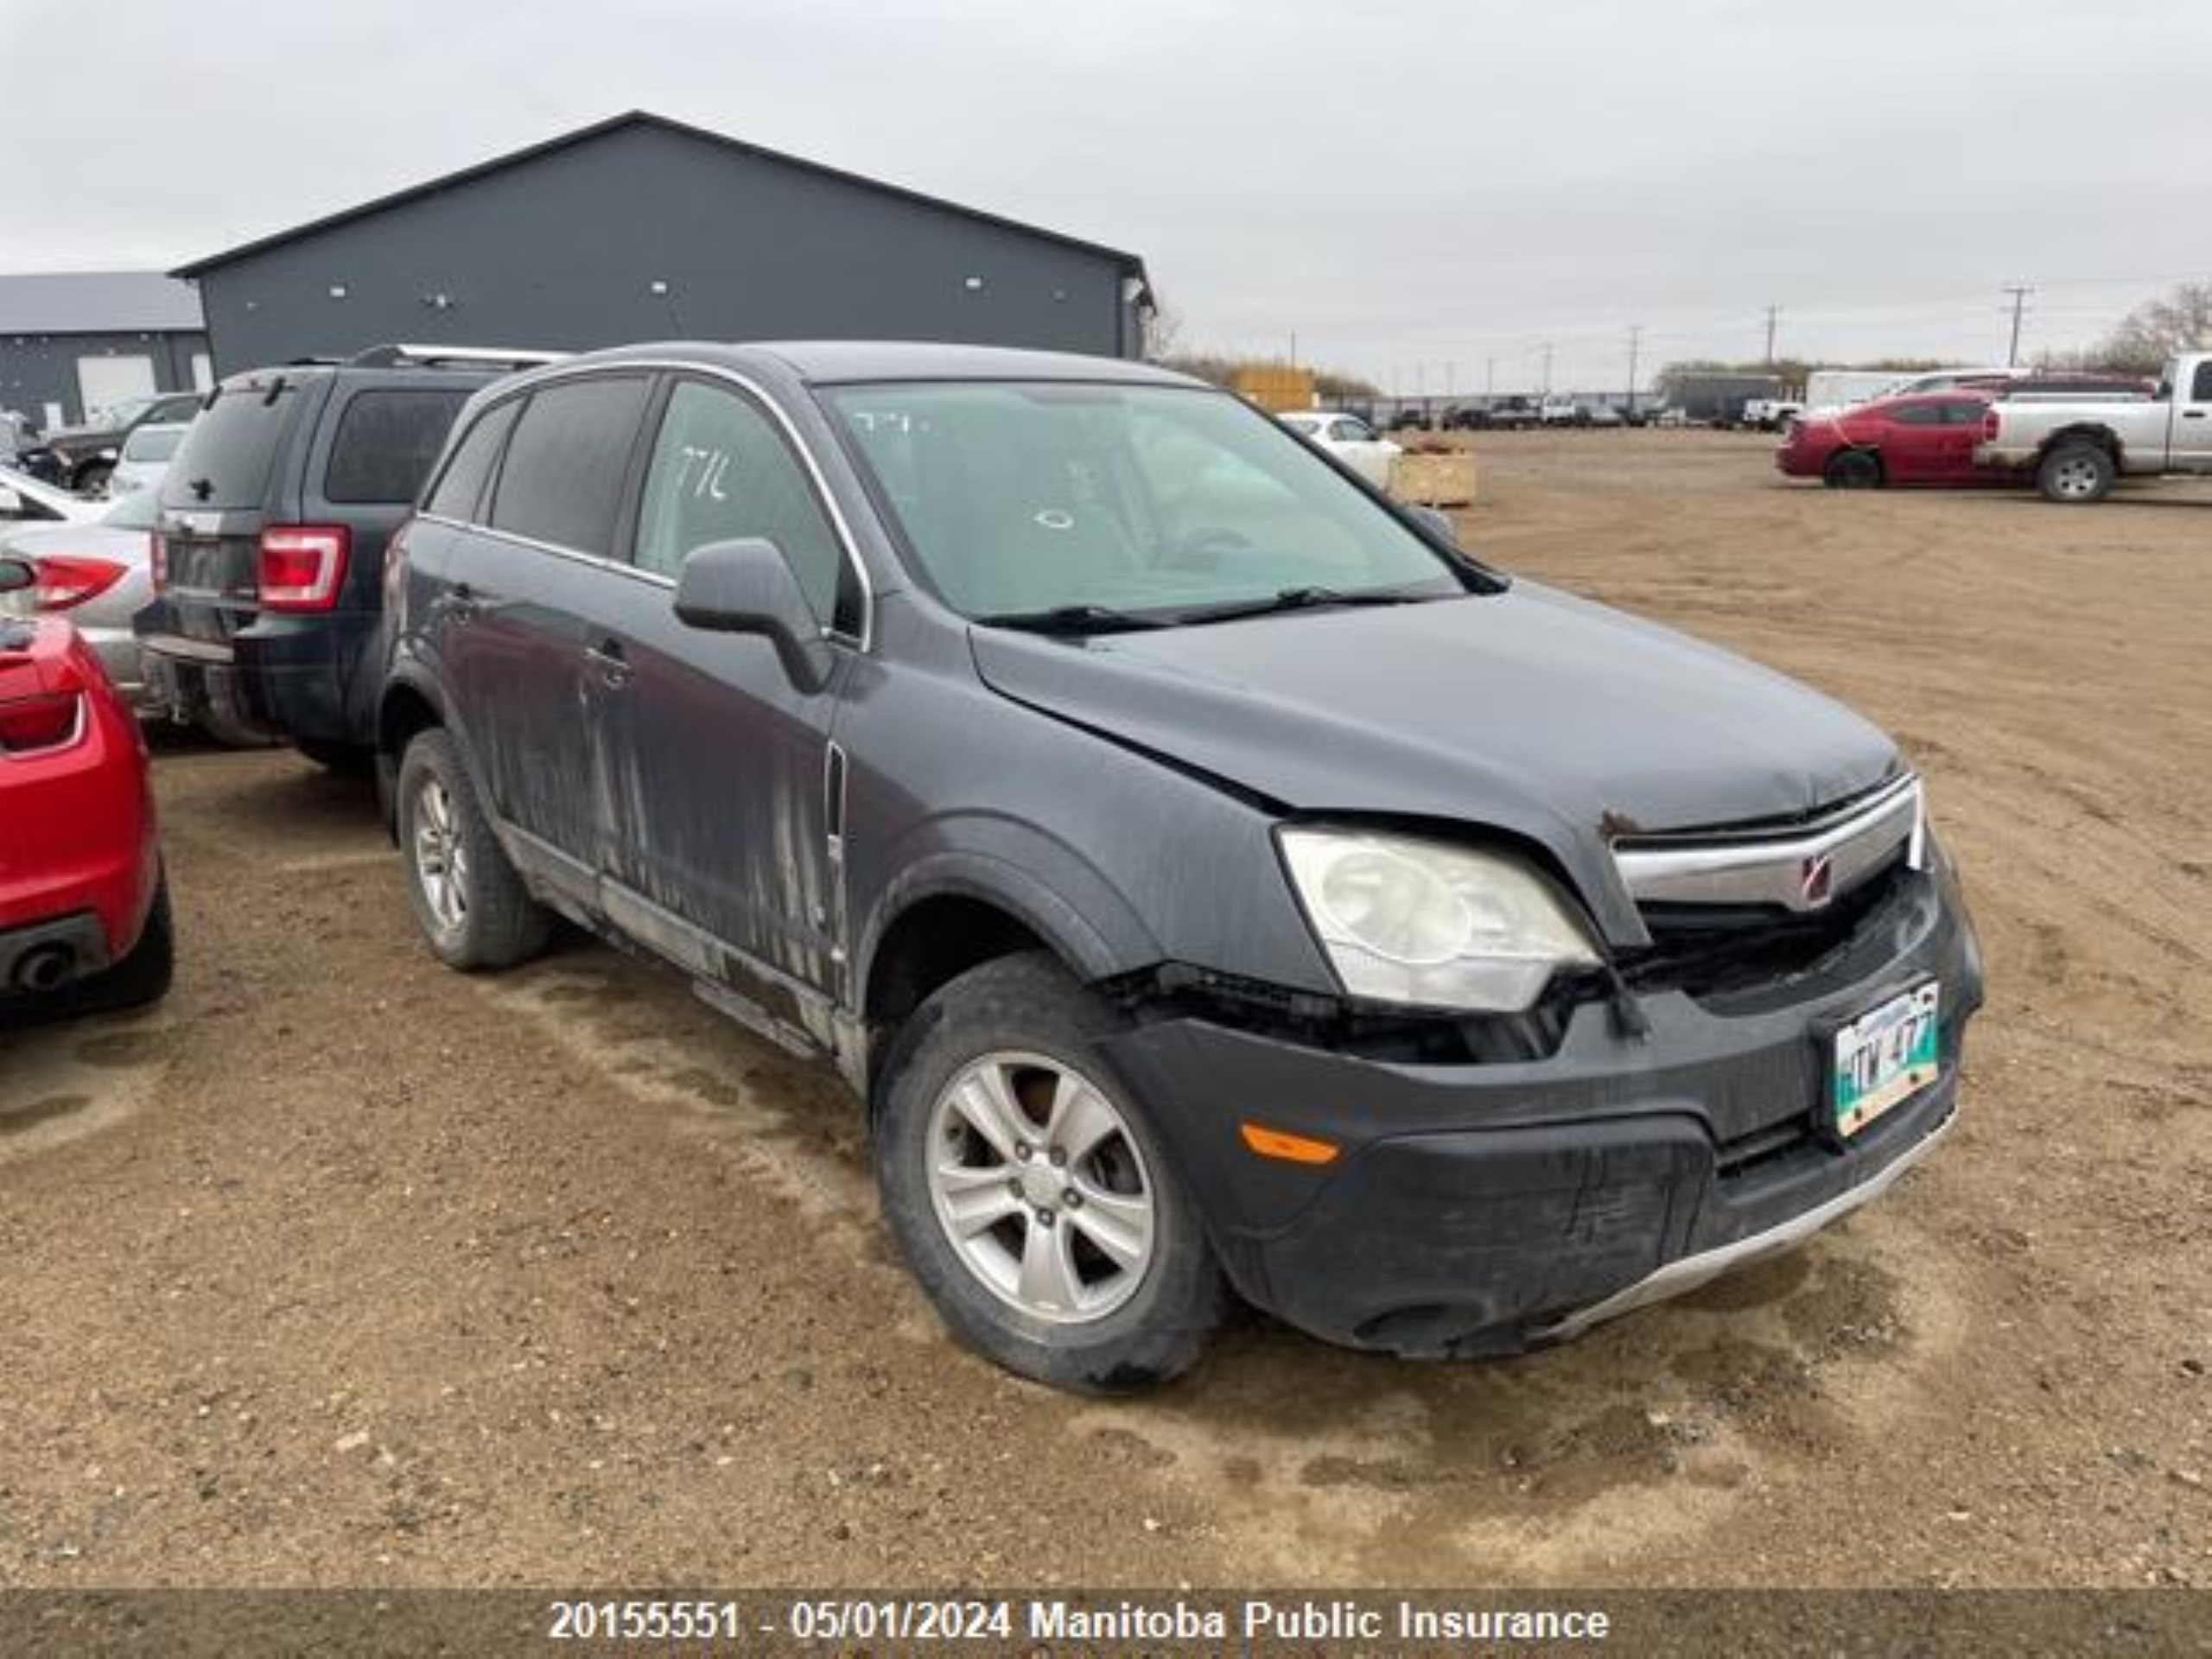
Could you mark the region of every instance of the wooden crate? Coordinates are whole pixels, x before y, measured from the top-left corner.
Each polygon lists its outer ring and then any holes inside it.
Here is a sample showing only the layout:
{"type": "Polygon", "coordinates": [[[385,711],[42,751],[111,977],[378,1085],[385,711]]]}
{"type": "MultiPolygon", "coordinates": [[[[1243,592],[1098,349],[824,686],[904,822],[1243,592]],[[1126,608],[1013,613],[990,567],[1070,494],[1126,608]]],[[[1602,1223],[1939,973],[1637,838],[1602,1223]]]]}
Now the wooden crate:
{"type": "Polygon", "coordinates": [[[1478,479],[1475,455],[1466,449],[1445,452],[1408,452],[1395,458],[1391,467],[1389,491],[1396,499],[1433,507],[1454,507],[1472,505],[1478,499],[1478,479]]]}

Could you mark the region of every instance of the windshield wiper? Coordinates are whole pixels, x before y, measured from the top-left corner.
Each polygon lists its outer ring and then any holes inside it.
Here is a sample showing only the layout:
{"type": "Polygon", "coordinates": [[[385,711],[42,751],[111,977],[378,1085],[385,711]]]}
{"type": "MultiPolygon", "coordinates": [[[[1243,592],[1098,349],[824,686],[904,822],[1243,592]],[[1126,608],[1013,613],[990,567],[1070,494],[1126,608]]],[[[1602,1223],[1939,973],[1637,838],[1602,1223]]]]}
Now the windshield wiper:
{"type": "Polygon", "coordinates": [[[1091,604],[1073,604],[1029,611],[990,613],[972,619],[981,625],[1046,634],[1078,636],[1116,632],[1161,628],[1172,625],[1165,620],[1091,604]]]}
{"type": "Polygon", "coordinates": [[[1214,622],[1315,608],[1417,603],[1432,595],[1414,594],[1395,589],[1341,590],[1319,586],[1302,586],[1286,588],[1266,599],[1181,613],[1177,620],[1188,624],[1214,622]]]}

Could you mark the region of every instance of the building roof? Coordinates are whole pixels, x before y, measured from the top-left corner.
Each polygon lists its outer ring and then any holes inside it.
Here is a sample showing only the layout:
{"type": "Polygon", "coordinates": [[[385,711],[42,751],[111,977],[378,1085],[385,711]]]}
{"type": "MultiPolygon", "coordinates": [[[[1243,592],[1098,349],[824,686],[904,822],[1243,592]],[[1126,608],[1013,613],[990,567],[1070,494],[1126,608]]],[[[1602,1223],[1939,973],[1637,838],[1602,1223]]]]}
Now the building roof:
{"type": "Polygon", "coordinates": [[[205,326],[199,296],[187,284],[156,271],[104,271],[0,275],[0,335],[177,332],[201,333],[205,326]]]}
{"type": "Polygon", "coordinates": [[[247,257],[626,129],[645,128],[689,137],[738,154],[778,162],[822,177],[1088,252],[1116,264],[1142,281],[1147,274],[1139,256],[755,144],[645,111],[633,110],[534,144],[180,266],[171,274],[188,279],[247,257]]]}

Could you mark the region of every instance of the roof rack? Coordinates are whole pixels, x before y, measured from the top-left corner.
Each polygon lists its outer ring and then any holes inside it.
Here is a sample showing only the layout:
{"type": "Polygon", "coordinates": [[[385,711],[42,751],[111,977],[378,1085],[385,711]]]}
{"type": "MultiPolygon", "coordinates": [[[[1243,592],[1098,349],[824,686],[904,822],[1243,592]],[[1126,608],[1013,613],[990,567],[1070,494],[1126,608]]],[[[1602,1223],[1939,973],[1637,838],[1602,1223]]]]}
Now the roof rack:
{"type": "Polygon", "coordinates": [[[489,367],[503,366],[517,370],[563,360],[568,353],[442,345],[397,343],[370,346],[346,359],[346,365],[360,367],[442,366],[489,367]]]}

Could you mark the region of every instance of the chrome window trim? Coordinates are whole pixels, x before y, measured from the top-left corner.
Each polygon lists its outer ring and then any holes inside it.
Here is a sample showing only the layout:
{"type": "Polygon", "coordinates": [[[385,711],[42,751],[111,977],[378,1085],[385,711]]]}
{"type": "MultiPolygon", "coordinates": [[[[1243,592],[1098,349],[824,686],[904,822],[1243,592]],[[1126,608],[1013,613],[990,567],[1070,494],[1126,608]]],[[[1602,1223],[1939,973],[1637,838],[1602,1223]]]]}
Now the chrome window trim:
{"type": "MultiPolygon", "coordinates": [[[[853,647],[864,655],[872,652],[876,596],[873,582],[849,524],[813,452],[785,408],[762,385],[743,372],[713,364],[664,359],[596,363],[567,372],[539,372],[495,402],[531,396],[541,389],[626,371],[691,374],[724,381],[748,393],[770,416],[798,455],[836,536],[845,561],[858,579],[861,598],[861,632],[857,635],[827,623],[817,637],[853,647]]],[[[499,537],[507,541],[589,564],[619,570],[673,590],[675,580],[637,567],[633,562],[551,543],[480,524],[419,511],[417,517],[453,528],[499,537]]]]}
{"type": "Polygon", "coordinates": [[[1817,912],[1885,866],[1902,845],[1909,867],[1921,870],[1926,864],[1924,803],[1921,780],[1910,774],[1872,795],[1793,830],[1719,828],[1671,836],[1621,836],[1611,846],[1615,862],[1628,892],[1639,904],[1771,905],[1798,912],[1817,912]],[[1808,894],[1805,878],[1816,861],[1826,858],[1830,875],[1817,898],[1808,894]]]}

